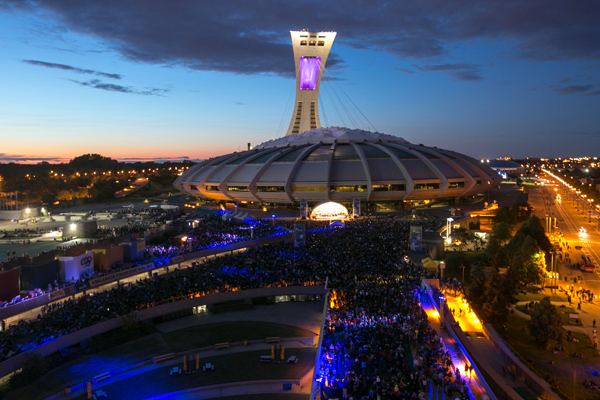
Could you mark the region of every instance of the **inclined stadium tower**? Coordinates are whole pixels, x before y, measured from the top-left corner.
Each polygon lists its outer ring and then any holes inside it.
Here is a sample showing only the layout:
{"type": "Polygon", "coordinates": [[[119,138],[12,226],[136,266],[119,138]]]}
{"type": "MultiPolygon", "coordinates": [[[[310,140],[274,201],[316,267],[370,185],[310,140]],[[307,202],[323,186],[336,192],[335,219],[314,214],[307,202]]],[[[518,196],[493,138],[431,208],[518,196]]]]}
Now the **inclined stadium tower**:
{"type": "Polygon", "coordinates": [[[502,178],[493,170],[471,157],[452,151],[410,143],[402,138],[386,134],[361,130],[335,127],[322,128],[320,124],[318,102],[320,84],[326,61],[336,34],[335,32],[320,32],[292,31],[291,35],[295,60],[296,94],[292,118],[286,136],[263,143],[248,151],[236,152],[206,160],[190,168],[173,183],[177,189],[195,197],[227,202],[246,203],[299,204],[301,199],[313,204],[327,200],[350,204],[355,197],[367,202],[407,202],[472,196],[486,191],[499,184],[502,178]]]}

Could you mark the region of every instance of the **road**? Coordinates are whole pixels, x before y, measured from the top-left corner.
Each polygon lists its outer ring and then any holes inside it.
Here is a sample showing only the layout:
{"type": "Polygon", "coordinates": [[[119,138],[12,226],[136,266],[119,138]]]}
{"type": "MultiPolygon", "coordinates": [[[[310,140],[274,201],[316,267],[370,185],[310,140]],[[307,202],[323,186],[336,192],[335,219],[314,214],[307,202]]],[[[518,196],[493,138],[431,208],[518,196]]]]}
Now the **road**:
{"type": "Polygon", "coordinates": [[[600,237],[597,220],[595,214],[591,213],[591,222],[587,211],[591,209],[587,203],[584,211],[581,207],[582,202],[577,200],[575,195],[559,181],[554,180],[554,182],[539,189],[531,191],[529,201],[534,206],[536,215],[544,222],[546,215],[557,218],[558,227],[563,236],[559,236],[557,231],[553,230],[548,235],[552,242],[559,242],[564,245],[566,241],[570,249],[565,250],[570,254],[570,262],[562,261],[558,263],[561,282],[564,286],[567,282],[563,278],[567,277],[568,283],[590,290],[596,295],[600,294],[600,245],[600,237]],[[583,272],[572,267],[576,262],[580,262],[582,254],[590,257],[596,266],[595,272],[583,272]],[[573,282],[572,277],[582,276],[582,281],[578,284],[573,282]],[[586,236],[580,235],[580,228],[586,229],[586,236]],[[557,200],[557,194],[561,195],[561,200],[557,200]],[[581,246],[581,249],[575,249],[576,246],[581,246]]]}

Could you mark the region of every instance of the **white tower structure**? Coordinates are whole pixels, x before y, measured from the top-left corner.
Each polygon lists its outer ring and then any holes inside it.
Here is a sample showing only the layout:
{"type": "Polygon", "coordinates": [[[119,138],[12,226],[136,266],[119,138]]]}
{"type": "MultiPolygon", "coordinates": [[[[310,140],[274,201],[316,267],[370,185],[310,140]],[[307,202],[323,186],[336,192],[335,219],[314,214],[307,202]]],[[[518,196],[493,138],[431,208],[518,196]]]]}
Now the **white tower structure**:
{"type": "Polygon", "coordinates": [[[296,95],[292,118],[286,136],[297,134],[321,127],[318,109],[318,100],[321,78],[331,47],[336,36],[336,32],[322,32],[290,31],[294,54],[296,78],[296,95]]]}

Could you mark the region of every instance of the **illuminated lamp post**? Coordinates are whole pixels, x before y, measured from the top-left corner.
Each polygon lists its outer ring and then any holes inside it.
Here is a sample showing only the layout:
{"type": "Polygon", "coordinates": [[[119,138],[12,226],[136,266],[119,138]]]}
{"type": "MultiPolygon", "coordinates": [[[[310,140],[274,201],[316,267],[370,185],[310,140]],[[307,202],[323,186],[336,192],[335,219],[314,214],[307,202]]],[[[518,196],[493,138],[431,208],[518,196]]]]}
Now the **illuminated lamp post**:
{"type": "Polygon", "coordinates": [[[274,224],[275,214],[272,215],[273,226],[274,228],[274,224]]]}
{"type": "Polygon", "coordinates": [[[551,279],[550,281],[552,285],[551,289],[551,293],[554,293],[554,270],[555,254],[557,253],[553,250],[550,251],[551,257],[551,279]]]}
{"type": "Polygon", "coordinates": [[[445,299],[444,295],[440,295],[439,298],[439,306],[440,322],[440,326],[443,330],[444,328],[444,309],[445,299]]]}
{"type": "Polygon", "coordinates": [[[446,236],[446,240],[447,244],[450,244],[451,224],[454,220],[454,219],[450,217],[448,218],[447,219],[446,236]]]}

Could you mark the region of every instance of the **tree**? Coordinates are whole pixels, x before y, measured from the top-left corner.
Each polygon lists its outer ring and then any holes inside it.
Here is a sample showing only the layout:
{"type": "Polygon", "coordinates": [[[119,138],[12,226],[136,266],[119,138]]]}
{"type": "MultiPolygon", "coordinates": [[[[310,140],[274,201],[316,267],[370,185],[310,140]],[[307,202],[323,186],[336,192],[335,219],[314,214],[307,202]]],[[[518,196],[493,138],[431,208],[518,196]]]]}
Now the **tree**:
{"type": "Polygon", "coordinates": [[[528,327],[530,334],[542,348],[547,349],[549,346],[551,340],[556,340],[561,345],[563,344],[566,338],[566,332],[563,326],[563,322],[559,312],[551,303],[549,297],[544,297],[540,302],[535,305],[532,311],[531,318],[528,323],[528,327]]]}
{"type": "Polygon", "coordinates": [[[41,200],[44,203],[51,204],[55,202],[56,200],[56,196],[52,193],[44,193],[46,194],[42,195],[41,200]]]}
{"type": "Polygon", "coordinates": [[[540,220],[537,216],[533,215],[521,227],[517,232],[517,234],[522,233],[523,235],[532,237],[536,242],[539,247],[543,250],[547,252],[553,247],[550,241],[546,235],[545,230],[540,220]]]}
{"type": "Polygon", "coordinates": [[[545,268],[544,256],[540,254],[540,250],[534,239],[529,236],[527,236],[524,240],[519,251],[516,252],[509,263],[509,270],[506,276],[511,280],[513,284],[517,284],[522,283],[526,285],[533,284],[541,284],[544,278],[545,268]]]}
{"type": "Polygon", "coordinates": [[[461,267],[463,266],[466,267],[464,273],[465,280],[470,281],[470,273],[471,267],[469,259],[462,253],[455,253],[450,254],[445,261],[446,268],[444,272],[444,276],[450,278],[456,278],[462,281],[463,271],[461,267]]]}
{"type": "Polygon", "coordinates": [[[491,266],[495,268],[499,268],[505,265],[505,255],[502,247],[498,240],[492,235],[488,241],[486,249],[485,254],[490,263],[491,266]]]}
{"type": "Polygon", "coordinates": [[[486,278],[485,273],[480,266],[476,266],[472,268],[471,275],[471,280],[472,282],[468,292],[468,298],[470,302],[479,308],[482,307],[485,298],[486,284],[486,278]]]}
{"type": "Polygon", "coordinates": [[[103,188],[99,190],[97,197],[98,200],[101,201],[109,200],[115,198],[116,189],[114,187],[110,186],[104,186],[103,188]]]}
{"type": "Polygon", "coordinates": [[[469,243],[474,241],[476,237],[473,233],[468,232],[467,228],[462,227],[458,227],[460,228],[455,228],[452,232],[452,238],[459,241],[460,242],[459,247],[466,247],[469,243]]]}
{"type": "Polygon", "coordinates": [[[496,223],[492,228],[491,236],[493,236],[499,243],[504,243],[508,241],[512,238],[512,231],[510,225],[506,223],[496,223]]]}
{"type": "Polygon", "coordinates": [[[517,222],[527,221],[531,216],[532,214],[532,209],[529,203],[525,202],[521,203],[518,203],[512,206],[511,209],[516,214],[517,218],[517,222]]]}
{"type": "Polygon", "coordinates": [[[74,168],[89,170],[94,169],[104,169],[108,170],[113,168],[118,167],[118,161],[110,158],[102,156],[98,154],[84,154],[84,155],[76,157],[69,162],[69,165],[74,168]]]}
{"type": "Polygon", "coordinates": [[[505,294],[503,289],[505,285],[501,276],[500,276],[498,268],[492,267],[491,271],[485,283],[485,301],[482,308],[492,323],[503,323],[505,322],[509,312],[505,294]]]}
{"type": "Polygon", "coordinates": [[[506,206],[501,206],[496,212],[494,219],[495,223],[505,223],[510,226],[514,226],[517,222],[517,215],[511,208],[506,206]]]}

